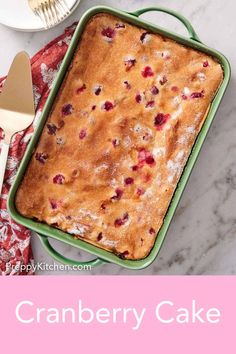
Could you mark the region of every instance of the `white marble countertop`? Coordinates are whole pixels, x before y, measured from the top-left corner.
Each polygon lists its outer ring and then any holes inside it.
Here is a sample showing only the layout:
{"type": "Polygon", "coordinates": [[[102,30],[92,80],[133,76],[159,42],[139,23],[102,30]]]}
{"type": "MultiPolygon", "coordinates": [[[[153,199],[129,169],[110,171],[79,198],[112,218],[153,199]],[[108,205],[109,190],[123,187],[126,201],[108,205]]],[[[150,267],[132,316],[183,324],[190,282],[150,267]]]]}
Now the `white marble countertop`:
{"type": "MultiPolygon", "coordinates": [[[[230,61],[232,68],[232,78],[226,94],[216,116],[207,139],[205,143],[170,227],[163,246],[155,262],[147,268],[141,271],[131,271],[109,264],[95,268],[89,273],[96,274],[201,274],[236,274],[236,135],[236,102],[235,98],[236,84],[234,73],[236,69],[236,46],[235,42],[236,30],[235,22],[236,2],[232,0],[198,0],[192,1],[174,0],[81,0],[81,3],[73,15],[64,22],[52,30],[38,33],[24,33],[15,31],[0,25],[0,76],[6,73],[13,58],[17,51],[25,49],[31,56],[50,40],[62,32],[65,27],[80,17],[85,10],[95,5],[107,5],[130,11],[146,6],[157,5],[171,8],[183,14],[190,20],[199,36],[204,43],[222,52],[230,61]]],[[[155,13],[148,13],[143,18],[185,35],[185,29],[177,20],[167,15],[155,13]]],[[[81,260],[88,260],[91,256],[61,243],[53,241],[53,245],[66,256],[81,260]]],[[[33,235],[32,244],[36,262],[54,263],[52,258],[46,254],[37,237],[33,235]]],[[[37,274],[88,274],[88,272],[58,271],[45,271],[37,271],[37,274]]]]}

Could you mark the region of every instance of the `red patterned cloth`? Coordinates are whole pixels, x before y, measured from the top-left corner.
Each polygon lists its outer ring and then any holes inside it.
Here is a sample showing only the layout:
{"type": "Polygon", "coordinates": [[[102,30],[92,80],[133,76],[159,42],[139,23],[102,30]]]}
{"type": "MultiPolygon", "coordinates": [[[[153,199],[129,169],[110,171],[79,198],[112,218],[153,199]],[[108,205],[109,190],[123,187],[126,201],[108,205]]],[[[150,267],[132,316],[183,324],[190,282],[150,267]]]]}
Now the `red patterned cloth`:
{"type": "MultiPolygon", "coordinates": [[[[35,119],[32,125],[25,131],[17,134],[13,137],[9,153],[8,161],[6,169],[4,183],[0,200],[0,275],[29,275],[33,273],[30,266],[34,263],[30,242],[30,230],[14,222],[10,217],[7,211],[6,204],[7,196],[11,185],[13,181],[19,164],[24,154],[27,145],[31,137],[51,88],[53,82],[56,76],[62,60],[66,52],[73,33],[77,24],[74,24],[67,28],[63,34],[52,41],[39,51],[31,60],[34,95],[36,111],[35,119]]],[[[0,92],[4,83],[5,77],[0,80],[0,92]]],[[[3,133],[0,127],[0,140],[2,139],[3,133]]]]}

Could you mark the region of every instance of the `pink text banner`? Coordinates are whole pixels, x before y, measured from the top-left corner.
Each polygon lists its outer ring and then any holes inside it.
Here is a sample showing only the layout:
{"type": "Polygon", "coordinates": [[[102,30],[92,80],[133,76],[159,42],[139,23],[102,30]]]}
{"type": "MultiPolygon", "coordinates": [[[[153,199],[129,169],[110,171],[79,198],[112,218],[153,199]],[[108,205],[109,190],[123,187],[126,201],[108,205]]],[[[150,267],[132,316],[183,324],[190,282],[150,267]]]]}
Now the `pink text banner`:
{"type": "Polygon", "coordinates": [[[1,292],[0,309],[1,329],[0,333],[1,353],[69,353],[101,353],[105,354],[148,353],[179,353],[183,354],[208,353],[235,353],[236,277],[189,277],[175,277],[135,276],[121,277],[55,276],[42,277],[1,277],[0,282],[1,292]]]}

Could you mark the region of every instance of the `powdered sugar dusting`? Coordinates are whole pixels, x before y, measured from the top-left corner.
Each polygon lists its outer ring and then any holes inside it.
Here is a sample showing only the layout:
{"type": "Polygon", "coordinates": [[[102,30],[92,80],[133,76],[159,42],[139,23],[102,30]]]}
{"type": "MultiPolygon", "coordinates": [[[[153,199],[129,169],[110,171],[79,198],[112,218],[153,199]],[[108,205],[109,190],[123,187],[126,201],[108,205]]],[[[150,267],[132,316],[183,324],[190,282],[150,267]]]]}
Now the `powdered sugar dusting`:
{"type": "Polygon", "coordinates": [[[202,81],[201,82],[206,80],[206,76],[203,72],[199,72],[198,74],[197,72],[197,78],[200,80],[198,81],[202,81]]]}
{"type": "Polygon", "coordinates": [[[130,146],[132,142],[130,136],[125,136],[123,141],[123,145],[126,147],[129,147],[130,146]]]}
{"type": "Polygon", "coordinates": [[[165,59],[169,59],[171,54],[170,51],[166,50],[165,49],[162,53],[162,58],[165,59]]]}
{"type": "Polygon", "coordinates": [[[193,126],[188,127],[186,128],[186,132],[190,134],[194,134],[195,132],[195,127],[193,126]]]}
{"type": "Polygon", "coordinates": [[[179,176],[182,170],[182,168],[184,164],[183,162],[184,162],[185,151],[184,150],[180,150],[177,154],[173,160],[168,160],[167,163],[167,169],[168,169],[170,174],[169,174],[167,179],[169,183],[172,183],[174,179],[174,178],[179,176]]]}
{"type": "Polygon", "coordinates": [[[135,57],[131,55],[127,54],[129,55],[125,56],[123,60],[125,61],[123,62],[127,62],[130,61],[135,60],[135,57]]]}
{"type": "Polygon", "coordinates": [[[152,152],[153,156],[156,157],[162,156],[164,155],[166,150],[165,147],[157,147],[153,149],[152,152]]]}
{"type": "Polygon", "coordinates": [[[112,180],[111,178],[110,185],[112,187],[116,187],[118,182],[117,181],[114,177],[112,180]]]}
{"type": "Polygon", "coordinates": [[[148,62],[149,58],[147,55],[143,55],[142,54],[141,59],[143,62],[148,62]]]}
{"type": "Polygon", "coordinates": [[[48,221],[52,224],[60,223],[64,221],[65,221],[65,216],[63,215],[56,215],[58,216],[50,217],[50,221],[48,221]]]}
{"type": "Polygon", "coordinates": [[[189,88],[188,87],[184,87],[183,91],[182,91],[184,95],[188,96],[188,94],[189,96],[191,92],[189,88]]]}
{"type": "Polygon", "coordinates": [[[155,51],[155,54],[158,58],[169,59],[171,55],[171,52],[168,50],[165,50],[161,51],[155,51]]]}
{"type": "Polygon", "coordinates": [[[171,118],[174,120],[178,118],[183,112],[182,106],[179,106],[179,107],[176,111],[171,114],[171,118]]]}
{"type": "Polygon", "coordinates": [[[153,191],[154,193],[153,188],[154,187],[150,187],[146,189],[145,194],[140,197],[143,198],[152,198],[153,196],[153,191]]]}
{"type": "Polygon", "coordinates": [[[195,116],[194,121],[197,122],[201,119],[202,115],[202,112],[198,112],[195,116]]]}
{"type": "Polygon", "coordinates": [[[118,241],[114,240],[110,240],[104,237],[103,238],[100,242],[105,246],[110,247],[115,247],[117,245],[118,241]]]}
{"type": "Polygon", "coordinates": [[[98,218],[98,216],[90,211],[89,210],[81,209],[83,208],[79,209],[79,212],[82,216],[92,218],[90,219],[97,220],[98,218]]]}
{"type": "Polygon", "coordinates": [[[139,123],[135,125],[133,129],[134,131],[138,133],[141,132],[142,128],[143,129],[141,125],[139,123]]]}
{"type": "Polygon", "coordinates": [[[83,236],[86,232],[88,229],[89,228],[84,225],[77,223],[73,223],[72,227],[69,229],[68,230],[69,233],[74,235],[83,236]]]}
{"type": "Polygon", "coordinates": [[[99,166],[95,168],[95,173],[98,173],[102,171],[103,170],[109,169],[108,168],[107,164],[104,163],[99,166]]]}
{"type": "Polygon", "coordinates": [[[173,105],[175,106],[179,106],[180,102],[181,104],[181,100],[180,96],[175,96],[173,99],[173,105]]]}
{"type": "Polygon", "coordinates": [[[151,35],[149,33],[145,33],[145,35],[141,37],[144,37],[142,39],[142,43],[145,44],[149,43],[151,40],[151,35]]]}

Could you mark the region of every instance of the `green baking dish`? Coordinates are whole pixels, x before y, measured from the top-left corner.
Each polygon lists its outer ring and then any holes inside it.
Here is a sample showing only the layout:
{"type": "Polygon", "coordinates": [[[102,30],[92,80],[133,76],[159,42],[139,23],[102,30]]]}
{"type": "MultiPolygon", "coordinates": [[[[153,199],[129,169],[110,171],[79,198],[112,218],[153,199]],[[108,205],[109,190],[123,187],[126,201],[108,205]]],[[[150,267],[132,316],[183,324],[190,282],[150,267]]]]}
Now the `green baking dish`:
{"type": "Polygon", "coordinates": [[[90,8],[84,15],[83,15],[77,27],[54,84],[41,116],[41,118],[21,163],[16,177],[8,198],[8,209],[10,214],[15,221],[38,233],[43,245],[49,254],[56,260],[69,265],[87,265],[96,266],[107,262],[111,262],[126,268],[139,270],[146,267],[154,261],[160,249],[179,201],[201,148],[227,86],[230,78],[230,66],[227,60],[223,55],[201,43],[198,37],[189,21],[181,15],[169,9],[157,7],[150,7],[141,9],[132,13],[125,12],[112,8],[101,6],[90,8]],[[19,186],[31,157],[33,151],[37,143],[47,118],[51,110],[55,98],[72,59],[74,51],[78,44],[81,35],[86,24],[90,18],[96,14],[102,12],[114,15],[130,23],[148,30],[168,37],[182,44],[206,53],[216,58],[220,63],[223,69],[224,75],[223,81],[210,107],[204,124],[197,138],[180,179],[165,217],[163,225],[158,233],[155,243],[150,253],[146,258],[139,260],[124,260],[110,252],[99,248],[82,240],[75,240],[68,234],[42,223],[31,220],[20,215],[15,206],[15,195],[19,186]],[[175,17],[181,21],[187,29],[189,34],[189,39],[140,19],[139,16],[150,11],[157,11],[167,13],[175,17]],[[54,238],[72,246],[82,249],[96,256],[93,260],[85,262],[74,261],[64,257],[55,250],[48,241],[48,237],[54,238]]]}

